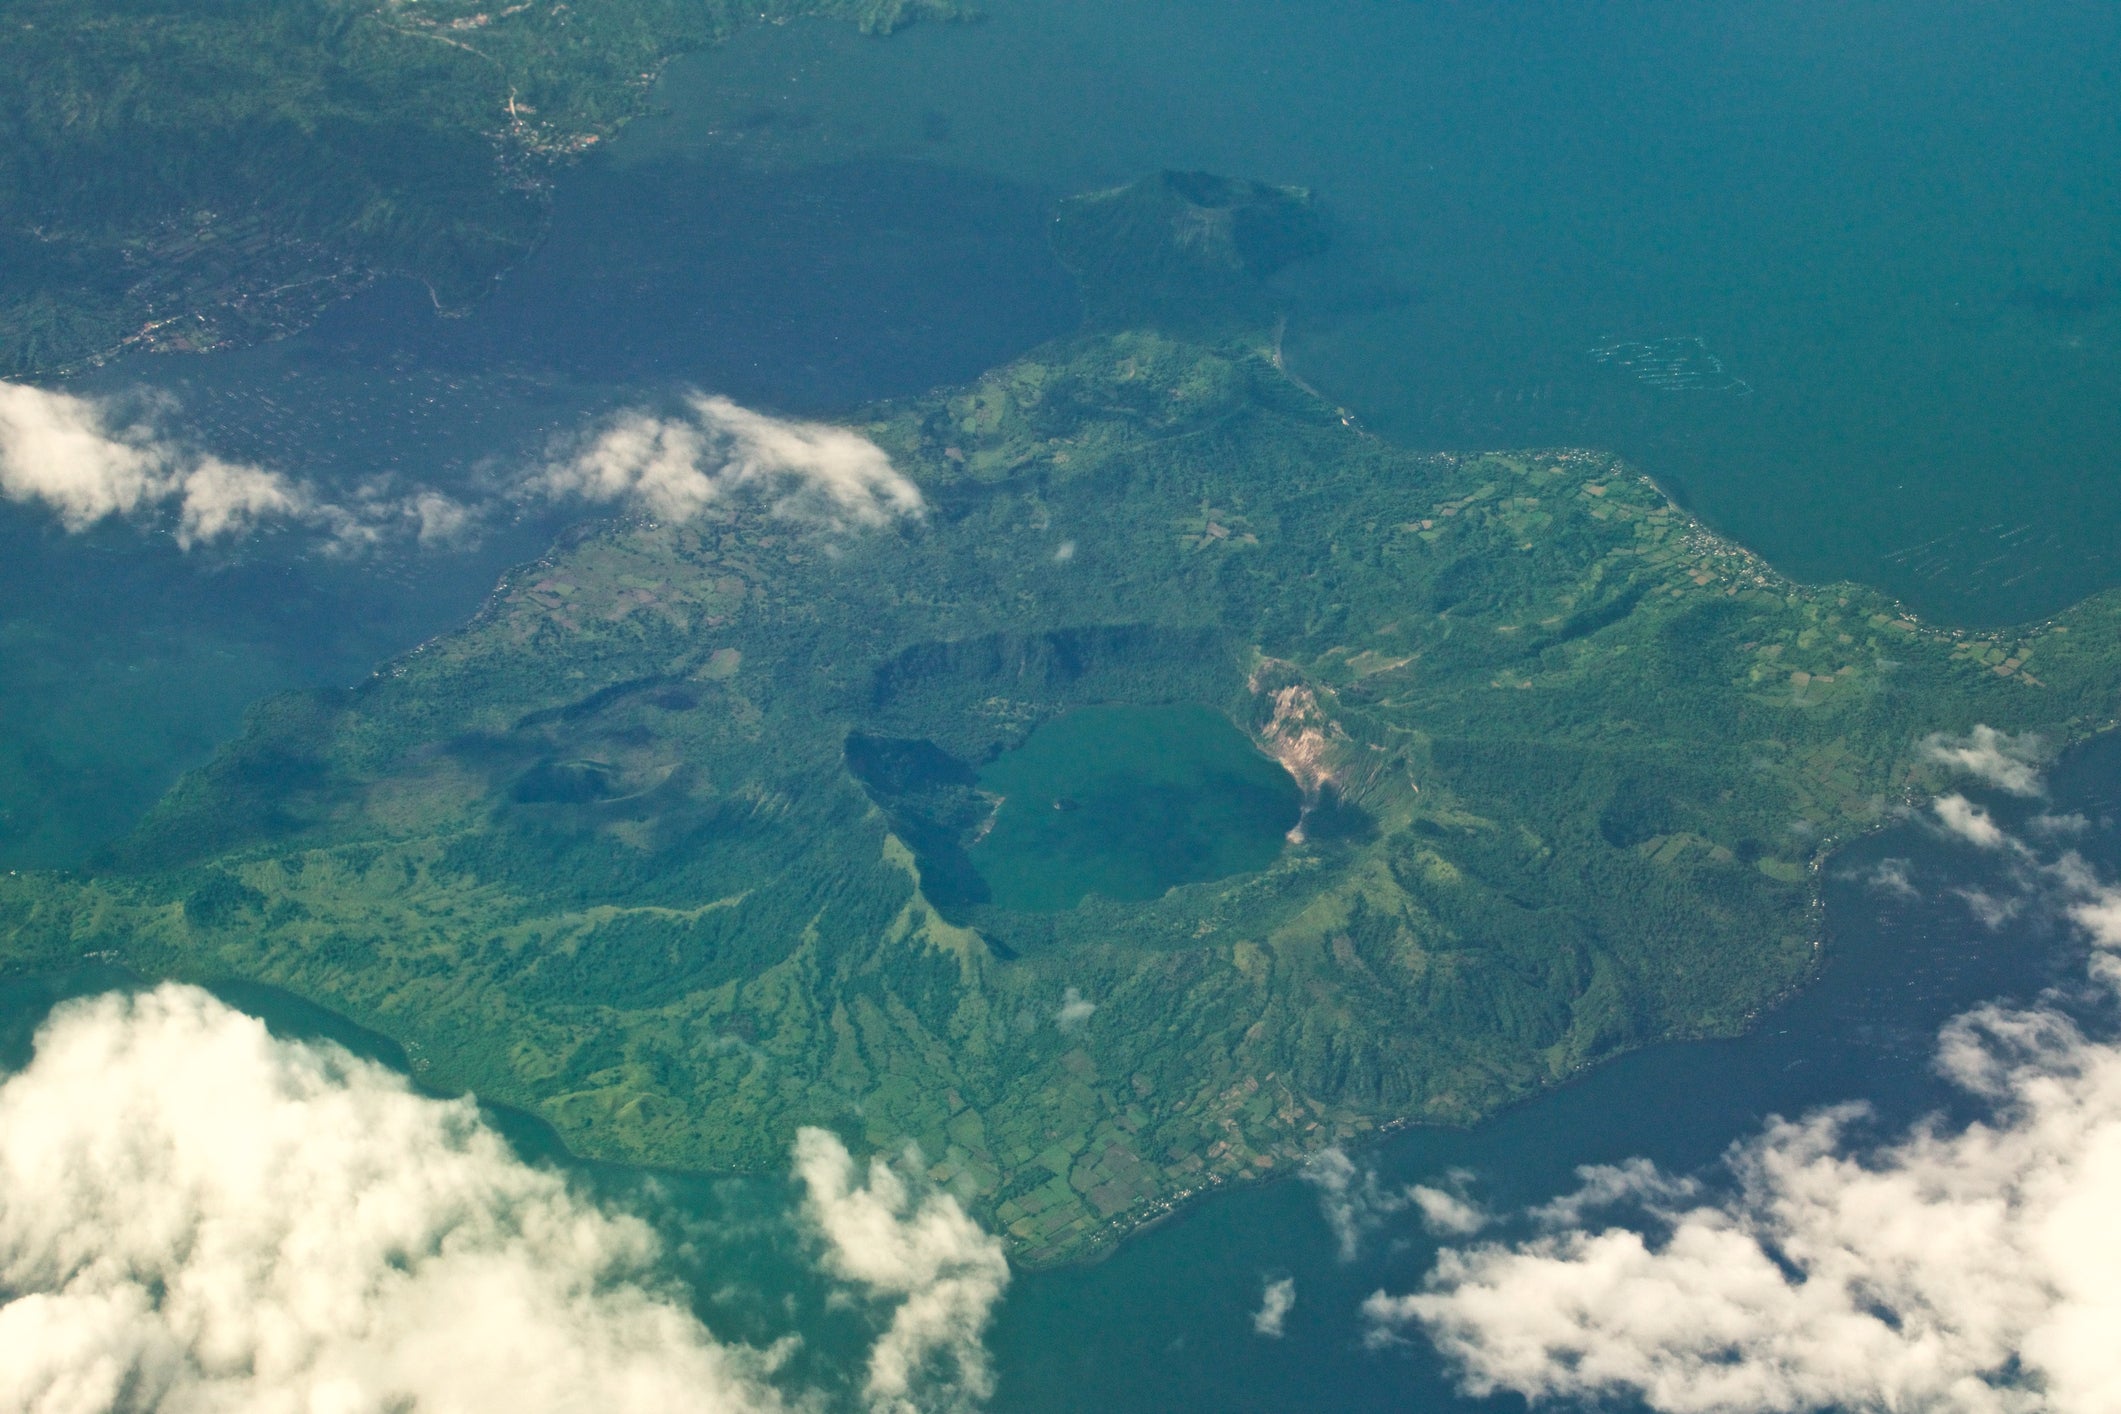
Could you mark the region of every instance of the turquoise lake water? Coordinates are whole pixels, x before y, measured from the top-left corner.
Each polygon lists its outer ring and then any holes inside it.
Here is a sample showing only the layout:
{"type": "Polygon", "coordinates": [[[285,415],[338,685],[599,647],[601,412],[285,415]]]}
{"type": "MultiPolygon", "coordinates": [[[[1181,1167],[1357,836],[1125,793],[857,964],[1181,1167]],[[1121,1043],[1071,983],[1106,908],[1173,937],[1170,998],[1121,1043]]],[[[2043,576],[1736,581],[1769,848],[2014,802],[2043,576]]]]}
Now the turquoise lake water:
{"type": "MultiPolygon", "coordinates": [[[[1918,826],[1900,826],[1837,853],[1826,881],[1826,963],[1819,981],[1738,1041],[1667,1046],[1627,1056],[1469,1131],[1408,1130],[1354,1155],[1387,1185],[1446,1184],[1452,1171],[1470,1172],[1469,1193],[1496,1211],[1514,1214],[1576,1188],[1575,1166],[1646,1157],[1674,1172],[1700,1171],[1768,1118],[1862,1097],[1876,1108],[1875,1134],[1886,1135],[1920,1115],[1961,1104],[1931,1068],[1939,1025],[1989,998],[2032,999],[2049,987],[2082,980],[2083,947],[2033,924],[1989,931],[1943,884],[2010,891],[2004,871],[1918,826]],[[1906,858],[1923,900],[1884,896],[1862,880],[1883,858],[1906,858]]],[[[1417,1290],[1439,1246],[1404,1212],[1367,1238],[1354,1261],[1341,1261],[1311,1186],[1288,1179],[1207,1200],[1093,1267],[1036,1275],[1012,1290],[993,1341],[1006,1380],[995,1408],[1016,1411],[1203,1409],[1249,1411],[1524,1408],[1514,1397],[1483,1401],[1456,1396],[1431,1350],[1418,1343],[1381,1351],[1363,1349],[1357,1308],[1373,1290],[1417,1290]],[[1297,1297],[1282,1341],[1261,1339],[1250,1326],[1266,1279],[1293,1278],[1297,1297]]],[[[2078,843],[2110,878],[2120,866],[2121,742],[2102,741],[2056,771],[2055,802],[2102,822],[2078,843]]],[[[1507,1239],[1532,1233],[1521,1219],[1483,1234],[1507,1239]]],[[[2029,809],[1996,802],[1998,822],[2019,822],[2029,809]]]]}
{"type": "Polygon", "coordinates": [[[990,829],[968,853],[998,907],[1042,913],[1070,908],[1091,893],[1120,902],[1153,900],[1174,887],[1262,869],[1273,863],[1300,815],[1301,795],[1294,781],[1219,713],[1199,706],[1119,707],[1081,708],[1050,721],[978,772],[981,790],[999,799],[990,829]]]}
{"type": "MultiPolygon", "coordinates": [[[[1675,1172],[1700,1171],[1767,1118],[1861,1097],[1875,1107],[1877,1134],[1960,1103],[1931,1067],[1938,1027],[1987,999],[2027,1000],[2083,977],[2083,947],[2034,921],[1992,932],[1946,886],[2010,891],[2007,866],[1913,823],[1865,839],[1837,854],[1826,876],[1826,963],[1819,981],[1738,1041],[1667,1046],[1629,1055],[1469,1131],[1408,1130],[1355,1153],[1389,1187],[1467,1172],[1472,1196],[1506,1216],[1575,1188],[1574,1167],[1644,1156],[1675,1172]],[[1882,859],[1901,858],[1923,898],[1876,891],[1864,877],[1882,859]]],[[[1426,1348],[1363,1349],[1357,1309],[1373,1290],[1417,1287],[1438,1246],[1409,1212],[1386,1222],[1345,1262],[1309,1185],[1284,1179],[1200,1200],[1097,1265],[1017,1276],[990,1337],[1000,1379],[996,1411],[1394,1410],[1484,1406],[1456,1395],[1426,1348]],[[1250,1326],[1264,1280],[1294,1279],[1297,1299],[1282,1340],[1262,1340],[1250,1326]]],[[[794,1331],[806,1341],[789,1377],[830,1391],[852,1389],[873,1324],[830,1294],[789,1215],[794,1190],[783,1176],[711,1177],[586,1164],[569,1158],[539,1122],[504,1111],[489,1114],[529,1160],[561,1164],[588,1190],[655,1223],[671,1253],[668,1273],[691,1288],[699,1314],[720,1336],[765,1344],[794,1331]]],[[[2053,771],[2049,810],[2084,813],[2094,827],[2073,842],[2108,878],[2121,872],[2121,740],[2104,739],[2070,755],[2053,771]]],[[[403,1070],[406,1059],[391,1042],[269,988],[230,984],[220,994],[290,1037],[328,1039],[403,1070]]],[[[34,1024],[57,999],[124,984],[119,973],[90,969],[70,976],[0,982],[0,1066],[23,1062],[34,1024]]],[[[2033,804],[1990,799],[1998,823],[2022,831],[2033,804]]]]}
{"type": "MultiPolygon", "coordinates": [[[[1312,185],[1337,223],[1333,253],[1285,277],[1293,365],[1379,430],[1418,445],[1594,444],[1627,452],[1706,517],[1803,579],[1858,578],[1906,596],[1919,611],[1971,623],[2030,619],[2121,579],[2121,220],[2121,12],[2098,6],[1711,4],[1516,5],[998,0],[979,24],[918,26],[880,41],[828,24],[767,25],[672,67],[650,118],[560,186],[552,241],[466,319],[439,319],[421,290],[382,285],[291,341],[235,355],[125,359],[80,386],[174,394],[171,431],[344,488],[388,472],[453,488],[520,467],[551,432],[612,404],[696,384],[785,411],[825,413],[959,379],[1072,325],[1074,300],[1044,241],[1044,202],[1172,164],[1312,185]]],[[[234,729],[244,703],[276,687],[357,680],[376,660],[463,619],[502,566],[531,554],[555,522],[503,520],[477,553],[335,561],[306,545],[184,557],[122,531],[66,538],[35,511],[0,507],[0,862],[48,865],[83,856],[234,729]]]]}
{"type": "MultiPolygon", "coordinates": [[[[124,360],[81,386],[171,393],[170,427],[222,455],[256,457],[338,488],[383,475],[490,496],[557,431],[621,403],[696,384],[779,410],[826,413],[966,376],[1073,324],[1073,296],[1043,243],[1048,200],[1171,165],[1312,185],[1337,222],[1334,252],[1285,278],[1293,365],[1382,434],[1425,446],[1591,443],[1630,455],[1710,520],[1802,578],[1876,582],[1930,615],[1976,623],[2032,618],[2121,579],[2121,11],[2095,5],[1376,3],[1372,0],[988,0],[986,21],[869,39],[824,24],[762,28],[675,67],[656,97],[665,109],[561,187],[553,242],[466,320],[437,320],[421,292],[382,285],[298,339],[232,356],[124,360]]],[[[285,687],[343,682],[467,616],[503,566],[538,553],[558,518],[502,499],[476,547],[337,558],[294,536],[191,557],[120,526],[68,538],[31,511],[0,505],[0,865],[76,863],[235,730],[245,704],[285,687]]],[[[1824,976],[1745,1040],[1632,1055],[1469,1133],[1407,1132],[1359,1156],[1399,1183],[1470,1168],[1479,1197],[1507,1211],[1567,1189],[1573,1166],[1641,1154],[1682,1169],[1703,1165],[1769,1113],[1867,1096],[1889,1123],[1949,1100],[1927,1068],[1936,1025],[1980,999],[2030,995],[2078,966],[2066,940],[1982,929],[1956,898],[1887,899],[1850,877],[1875,858],[1908,857],[1930,881],[1978,882],[1980,865],[1909,828],[1850,846],[1830,871],[1824,976]]],[[[995,1329],[1002,1410],[1403,1409],[1455,1402],[1423,1350],[1364,1351],[1354,1308],[1373,1289],[1418,1284],[1434,1246],[1407,1220],[1342,1264],[1310,1189],[1287,1181],[1207,1199],[1093,1267],[1020,1278],[995,1329]],[[1251,1334],[1263,1279],[1298,1282],[1284,1341],[1251,1334]]],[[[784,1214],[785,1183],[582,1169],[586,1178],[689,1238],[676,1275],[746,1294],[711,1311],[716,1329],[759,1340],[799,1327],[822,1379],[864,1335],[809,1275],[784,1214]]],[[[2100,743],[2060,769],[2057,806],[2109,817],[2121,795],[2121,750],[2100,743]]],[[[14,983],[0,999],[0,1042],[14,1059],[51,996],[113,979],[14,983]]],[[[332,1023],[253,992],[236,998],[305,1035],[332,1023]]],[[[2087,839],[2109,872],[2121,866],[2110,824],[2087,839]]],[[[533,1124],[511,1122],[528,1153],[554,1154],[533,1124]]]]}

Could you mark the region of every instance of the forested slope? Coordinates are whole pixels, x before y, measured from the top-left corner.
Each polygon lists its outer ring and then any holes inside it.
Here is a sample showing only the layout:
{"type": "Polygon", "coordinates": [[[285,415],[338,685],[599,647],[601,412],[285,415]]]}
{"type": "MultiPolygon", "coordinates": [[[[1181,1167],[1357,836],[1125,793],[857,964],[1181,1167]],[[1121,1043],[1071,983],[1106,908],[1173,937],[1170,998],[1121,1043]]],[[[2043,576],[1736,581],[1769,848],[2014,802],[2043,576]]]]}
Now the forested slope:
{"type": "Polygon", "coordinates": [[[1730,1034],[1810,972],[1819,935],[1813,872],[1828,845],[1946,782],[1921,743],[1983,723],[2063,742],[2112,720],[2121,602],[2109,597],[2019,633],[1975,637],[1930,629],[1860,587],[1798,587],[1692,521],[1631,469],[1600,453],[1416,456],[1367,436],[1282,376],[1258,343],[1193,344],[1140,332],[1072,340],[959,389],[877,412],[865,429],[924,490],[925,517],[828,532],[729,503],[689,521],[595,525],[508,578],[475,621],[342,694],[277,700],[95,872],[2,880],[0,936],[15,967],[112,952],[145,974],[268,979],[403,1039],[433,1079],[537,1110],[585,1154],[706,1168],[772,1165],[799,1123],[825,1123],[870,1146],[918,1140],[939,1174],[1036,1259],[1077,1254],[1204,1184],[1268,1172],[1321,1145],[1401,1120],[1464,1122],[1619,1050],[1670,1037],[1730,1034]],[[1307,827],[1270,868],[1126,905],[1094,897],[1063,913],[1013,913],[963,894],[942,908],[920,888],[979,828],[950,783],[1072,706],[1190,702],[1226,714],[1309,791],[1307,827]],[[1067,988],[1096,1009],[1064,1024],[1067,988]]]}

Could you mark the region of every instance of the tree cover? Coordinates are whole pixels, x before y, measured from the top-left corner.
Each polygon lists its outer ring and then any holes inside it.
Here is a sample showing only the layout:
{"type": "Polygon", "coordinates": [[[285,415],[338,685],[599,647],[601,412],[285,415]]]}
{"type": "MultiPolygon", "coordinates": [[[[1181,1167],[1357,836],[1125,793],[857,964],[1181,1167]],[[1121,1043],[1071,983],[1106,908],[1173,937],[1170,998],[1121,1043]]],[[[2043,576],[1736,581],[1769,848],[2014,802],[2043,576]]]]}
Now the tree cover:
{"type": "Polygon", "coordinates": [[[471,624],[387,665],[354,691],[277,698],[95,869],[0,879],[0,957],[21,969],[113,952],[143,975],[267,980],[403,1040],[430,1079],[538,1112],[584,1155],[719,1170],[777,1165],[797,1125],[825,1124],[867,1148],[917,1141],[934,1174],[1037,1262],[1082,1255],[1208,1185],[1280,1171],[1316,1148],[1402,1122],[1464,1123],[1623,1050],[1664,1039],[1734,1034],[1815,968],[1821,936],[1815,873],[1829,846],[1945,783],[1923,740],[1984,724],[2061,743],[2111,724],[2121,669],[2121,595],[2002,636],[1938,631],[1860,586],[1798,586],[1701,526],[1612,456],[1573,450],[1425,456],[1375,440],[1282,374],[1259,339],[1194,342],[1133,330],[1049,346],[966,387],[876,409],[863,427],[922,488],[929,511],[880,530],[828,531],[727,502],[684,524],[635,518],[586,527],[506,578],[471,624]],[[1270,867],[1130,904],[1093,897],[1062,913],[1011,914],[949,878],[979,826],[976,768],[1064,710],[1095,703],[1193,703],[1222,713],[1289,769],[1310,802],[1302,830],[1270,867]]]}
{"type": "Polygon", "coordinates": [[[545,218],[544,175],[551,163],[593,146],[639,109],[651,79],[670,55],[723,38],[740,20],[829,13],[881,32],[922,15],[962,14],[955,0],[614,0],[579,6],[560,0],[484,4],[459,0],[0,0],[0,377],[60,371],[128,342],[186,349],[285,331],[373,272],[421,279],[444,307],[466,303],[535,242],[545,218]]]}
{"type": "Polygon", "coordinates": [[[1272,321],[1268,282],[1283,269],[1325,251],[1331,240],[1328,224],[1308,189],[1229,178],[1207,172],[1166,170],[1117,188],[1078,195],[1062,203],[1052,228],[1055,252],[1081,283],[1091,320],[1119,327],[1153,326],[1197,330],[1272,321]]]}

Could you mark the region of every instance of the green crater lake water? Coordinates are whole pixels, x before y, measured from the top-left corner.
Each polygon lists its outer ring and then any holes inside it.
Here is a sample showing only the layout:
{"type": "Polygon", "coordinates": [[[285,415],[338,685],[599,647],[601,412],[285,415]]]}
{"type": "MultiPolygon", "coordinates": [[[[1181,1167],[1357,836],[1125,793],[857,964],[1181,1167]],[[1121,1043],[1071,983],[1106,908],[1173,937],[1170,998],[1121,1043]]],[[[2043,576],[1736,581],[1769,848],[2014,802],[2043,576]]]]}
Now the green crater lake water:
{"type": "Polygon", "coordinates": [[[1123,901],[1151,900],[1173,887],[1260,869],[1272,863],[1301,812],[1300,791],[1282,767],[1259,753],[1227,718],[1201,706],[1111,706],[1075,710],[1041,726],[1017,749],[998,758],[980,772],[981,789],[1002,798],[991,829],[969,854],[998,906],[1047,913],[1070,908],[1092,893],[1123,901]]]}

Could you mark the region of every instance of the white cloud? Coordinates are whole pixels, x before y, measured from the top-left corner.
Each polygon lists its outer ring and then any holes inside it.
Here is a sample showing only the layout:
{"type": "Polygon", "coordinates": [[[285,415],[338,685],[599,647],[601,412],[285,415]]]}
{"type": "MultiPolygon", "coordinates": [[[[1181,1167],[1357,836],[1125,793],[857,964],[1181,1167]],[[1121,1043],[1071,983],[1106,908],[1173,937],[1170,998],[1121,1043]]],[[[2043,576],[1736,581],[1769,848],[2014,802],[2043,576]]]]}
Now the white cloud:
{"type": "Polygon", "coordinates": [[[1908,859],[1895,857],[1881,860],[1869,871],[1861,876],[1870,888],[1876,891],[1902,897],[1919,897],[1919,891],[1913,883],[1911,864],[1908,859]]]}
{"type": "Polygon", "coordinates": [[[1694,1196],[1699,1186],[1693,1179],[1668,1177],[1647,1160],[1635,1156],[1617,1165],[1583,1165],[1575,1170],[1578,1188],[1530,1211],[1530,1217],[1546,1227],[1571,1227],[1580,1224],[1588,1212],[1631,1201],[1657,1207],[1694,1196]]]}
{"type": "Polygon", "coordinates": [[[1934,814],[1946,831],[1982,849],[2002,849],[2008,839],[2004,831],[1996,824],[1986,808],[1970,801],[1963,795],[1952,792],[1933,801],[1934,814]]]}
{"type": "Polygon", "coordinates": [[[169,986],[135,998],[109,996],[55,1010],[26,1069],[0,1085],[0,1384],[0,1409],[79,1414],[102,1410],[517,1411],[762,1411],[784,1407],[768,1383],[772,1354],[716,1341],[674,1294],[651,1281],[657,1242],[643,1222],[601,1212],[552,1173],[522,1164],[468,1103],[416,1095],[397,1075],[332,1048],[287,1043],[197,989],[169,986]]]}
{"type": "Polygon", "coordinates": [[[1464,1236],[1480,1229],[1489,1219],[1483,1209],[1463,1196],[1463,1185],[1473,1176],[1465,1170],[1453,1170],[1448,1176],[1451,1190],[1420,1184],[1391,1189],[1380,1183],[1375,1168],[1360,1168],[1336,1145],[1312,1155],[1299,1175],[1318,1190],[1321,1212],[1334,1234],[1341,1261],[1354,1261],[1365,1237],[1394,1215],[1411,1207],[1419,1211],[1424,1227],[1434,1235],[1464,1236]]]}
{"type": "Polygon", "coordinates": [[[423,547],[448,548],[473,539],[486,508],[468,506],[441,492],[424,488],[401,494],[384,481],[360,486],[344,505],[309,498],[299,518],[328,537],[334,547],[343,551],[361,550],[410,535],[423,547]]]}
{"type": "MultiPolygon", "coordinates": [[[[415,1408],[435,1414],[601,1410],[647,1414],[754,1414],[819,1407],[817,1391],[783,1395],[772,1382],[792,1339],[766,1350],[716,1340],[657,1273],[658,1241],[644,1222],[598,1208],[553,1172],[523,1164],[469,1102],[420,1096],[399,1075],[330,1047],[284,1042],[199,989],[170,985],[140,996],[107,996],[56,1008],[27,1068],[0,1084],[0,1407],[50,1414],[228,1409],[356,1414],[415,1408]]],[[[992,1389],[981,1334],[1010,1277],[1001,1246],[944,1193],[920,1193],[883,1159],[857,1184],[854,1160],[829,1133],[803,1130],[794,1155],[831,1272],[893,1307],[865,1371],[874,1410],[963,1408],[992,1389]]]]}
{"type": "Polygon", "coordinates": [[[1420,1212],[1426,1229],[1433,1234],[1443,1236],[1466,1236],[1478,1231],[1488,1223],[1488,1215],[1480,1206],[1457,1194],[1425,1185],[1414,1185],[1407,1190],[1407,1195],[1420,1212]]]}
{"type": "Polygon", "coordinates": [[[872,441],[843,426],[777,419],[739,406],[725,398],[696,394],[687,398],[688,416],[666,418],[639,411],[620,413],[568,455],[549,463],[534,484],[549,494],[603,502],[625,502],[663,519],[682,521],[739,492],[765,495],[778,514],[837,526],[881,524],[897,516],[917,516],[925,509],[919,491],[872,441]]]}
{"type": "Polygon", "coordinates": [[[1940,733],[1933,733],[1922,742],[1922,753],[1931,760],[1973,776],[2011,794],[2030,797],[2044,792],[2038,767],[2046,756],[2041,738],[2028,732],[2014,737],[1984,724],[1975,726],[1965,737],[1953,737],[1940,733]]]}
{"type": "Polygon", "coordinates": [[[1278,1339],[1284,1335],[1286,1318],[1295,1303],[1295,1283],[1293,1278],[1282,1278],[1264,1282],[1261,1307],[1252,1317],[1253,1331],[1264,1337],[1278,1339]]]}
{"type": "Polygon", "coordinates": [[[182,547],[240,534],[261,520],[300,518],[310,509],[307,495],[281,475],[251,465],[231,463],[209,456],[201,458],[181,477],[179,493],[179,521],[177,537],[182,547]]]}
{"type": "Polygon", "coordinates": [[[417,527],[417,537],[424,544],[446,544],[460,540],[470,532],[476,518],[472,510],[444,494],[432,491],[422,491],[408,498],[405,503],[405,510],[417,527]]]}
{"type": "Polygon", "coordinates": [[[2108,892],[2095,899],[2081,903],[2072,908],[2071,916],[2102,948],[2121,948],[2121,892],[2108,892]]]}
{"type": "Polygon", "coordinates": [[[1061,1005],[1056,1014],[1056,1025],[1063,1031],[1070,1031],[1083,1025],[1097,1011],[1097,1004],[1084,998],[1077,987],[1069,986],[1064,989],[1061,1005]]]}
{"type": "Polygon", "coordinates": [[[413,529],[425,544],[455,538],[469,526],[469,512],[433,490],[396,499],[377,487],[366,488],[348,506],[323,499],[311,486],[276,471],[199,452],[158,431],[149,420],[124,421],[112,402],[21,384],[0,382],[0,495],[13,502],[40,504],[56,514],[69,531],[79,532],[109,517],[160,516],[170,520],[179,547],[238,537],[266,523],[300,524],[325,533],[343,549],[372,544],[399,530],[413,529]]]}
{"type": "MultiPolygon", "coordinates": [[[[1635,1399],[1666,1412],[1929,1409],[1984,1414],[2093,1414],[2121,1407],[2121,1108],[2121,1043],[2089,1037],[2058,1010],[1984,1008],[1952,1022],[1940,1040],[1938,1068],[1986,1112],[1961,1127],[1935,1117],[1884,1143],[1862,1138],[1863,1107],[1850,1105],[1771,1125],[1726,1156],[1734,1191],[1715,1199],[1639,1160],[1619,1170],[1586,1170],[1586,1190],[1538,1214],[1558,1230],[1515,1244],[1494,1243],[1443,1252],[1422,1292],[1372,1295],[1364,1309],[1377,1338],[1422,1326],[1476,1395],[1506,1390],[1534,1399],[1635,1399]],[[1632,1197],[1648,1209],[1636,1226],[1585,1226],[1588,1208],[1632,1197]]],[[[2074,855],[2049,868],[2071,916],[2101,949],[2121,948],[2121,891],[2101,886],[2074,855]]],[[[2121,958],[2095,953],[2093,975],[2121,992],[2121,958]]]]}
{"type": "MultiPolygon", "coordinates": [[[[483,513],[431,488],[398,489],[386,477],[329,497],[305,480],[197,450],[156,428],[153,408],[129,418],[115,401],[0,381],[0,497],[47,508],[76,533],[111,517],[151,518],[168,526],[182,548],[238,537],[267,524],[301,525],[346,551],[409,536],[426,545],[449,545],[470,535],[483,513]]],[[[922,495],[873,442],[848,427],[772,418],[719,397],[693,394],[683,415],[665,418],[639,411],[621,412],[527,477],[521,489],[548,496],[628,505],[662,518],[681,522],[734,495],[760,496],[778,515],[843,529],[924,514],[922,495]]]]}
{"type": "Polygon", "coordinates": [[[1386,1218],[1405,1209],[1412,1200],[1407,1190],[1388,1190],[1380,1184],[1374,1168],[1359,1169],[1343,1150],[1335,1145],[1312,1155],[1300,1172],[1301,1178],[1318,1190],[1321,1212],[1333,1232],[1341,1261],[1354,1261],[1364,1237],[1383,1224],[1386,1218]]]}
{"type": "Polygon", "coordinates": [[[2018,916],[2023,906],[2023,900],[2018,897],[1998,894],[1984,889],[1960,887],[1951,891],[1965,902],[1975,918],[1993,932],[2018,916]]]}
{"type": "Polygon", "coordinates": [[[11,501],[39,501],[58,513],[70,529],[80,530],[106,516],[126,513],[169,494],[165,453],[143,428],[111,429],[100,406],[73,395],[0,381],[0,489],[11,501]]]}
{"type": "Polygon", "coordinates": [[[993,1382],[982,1340],[985,1327],[1011,1276],[1001,1242],[964,1213],[954,1196],[938,1191],[916,1192],[920,1167],[917,1152],[908,1152],[910,1181],[881,1156],[871,1159],[865,1184],[857,1181],[857,1166],[842,1142],[826,1130],[805,1127],[795,1143],[795,1168],[807,1191],[805,1210],[826,1241],[826,1266],[838,1276],[863,1286],[872,1297],[899,1303],[870,1357],[866,1390],[872,1408],[894,1412],[970,1403],[988,1396],[993,1382]]]}
{"type": "Polygon", "coordinates": [[[56,513],[69,530],[80,531],[101,520],[174,504],[178,512],[178,538],[185,545],[245,531],[261,517],[298,515],[305,507],[305,495],[280,474],[195,453],[161,436],[145,423],[120,425],[107,404],[65,392],[0,381],[0,493],[11,501],[40,503],[56,513]]]}

